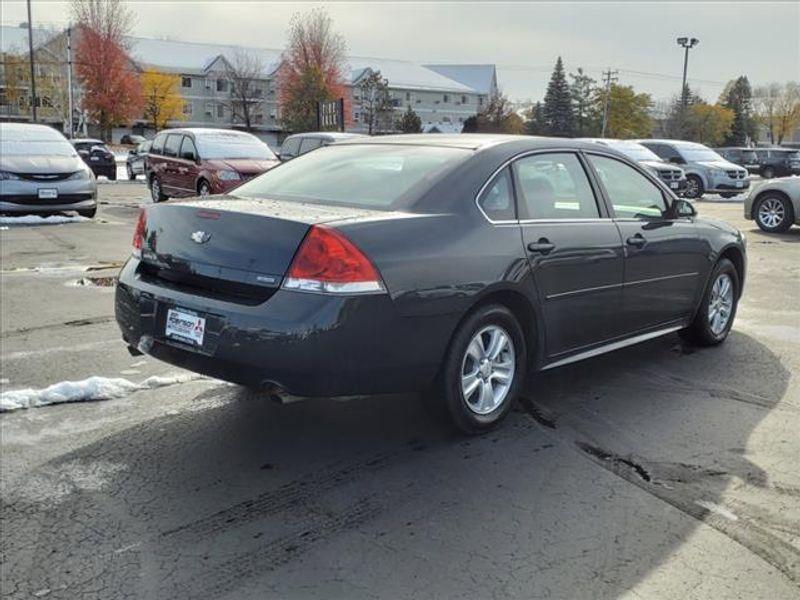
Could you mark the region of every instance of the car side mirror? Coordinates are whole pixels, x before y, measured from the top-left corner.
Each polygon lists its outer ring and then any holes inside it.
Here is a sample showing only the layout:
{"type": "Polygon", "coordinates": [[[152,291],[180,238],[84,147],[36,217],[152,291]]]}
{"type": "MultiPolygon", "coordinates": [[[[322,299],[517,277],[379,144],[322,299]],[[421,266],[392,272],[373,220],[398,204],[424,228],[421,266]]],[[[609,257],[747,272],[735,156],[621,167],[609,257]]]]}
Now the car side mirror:
{"type": "Polygon", "coordinates": [[[694,205],[687,200],[678,198],[674,200],[671,205],[671,209],[672,215],[676,218],[680,218],[693,217],[697,215],[697,211],[694,205]]]}

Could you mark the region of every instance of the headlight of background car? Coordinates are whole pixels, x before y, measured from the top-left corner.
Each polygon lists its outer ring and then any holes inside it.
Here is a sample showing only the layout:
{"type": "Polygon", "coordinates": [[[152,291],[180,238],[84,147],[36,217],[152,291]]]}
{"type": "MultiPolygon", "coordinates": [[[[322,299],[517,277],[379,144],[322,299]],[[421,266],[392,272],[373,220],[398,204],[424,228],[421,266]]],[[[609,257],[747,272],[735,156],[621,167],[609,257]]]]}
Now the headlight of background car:
{"type": "Polygon", "coordinates": [[[4,171],[0,171],[0,180],[18,180],[21,178],[20,177],[13,173],[8,172],[4,171]]]}
{"type": "Polygon", "coordinates": [[[225,181],[233,181],[241,179],[238,172],[231,170],[222,170],[218,172],[218,176],[220,180],[225,181]]]}
{"type": "Polygon", "coordinates": [[[87,180],[91,179],[92,175],[91,170],[87,169],[85,170],[81,170],[77,171],[71,175],[66,179],[70,180],[87,180]]]}

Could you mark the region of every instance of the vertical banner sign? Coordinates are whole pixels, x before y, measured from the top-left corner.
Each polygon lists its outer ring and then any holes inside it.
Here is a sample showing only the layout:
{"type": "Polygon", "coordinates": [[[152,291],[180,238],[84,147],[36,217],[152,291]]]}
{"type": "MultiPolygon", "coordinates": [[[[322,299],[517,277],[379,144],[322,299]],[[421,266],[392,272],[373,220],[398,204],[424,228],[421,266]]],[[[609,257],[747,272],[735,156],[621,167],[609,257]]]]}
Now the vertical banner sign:
{"type": "Polygon", "coordinates": [[[344,117],[344,101],[342,97],[338,100],[321,102],[317,102],[317,118],[318,130],[322,131],[326,130],[335,129],[344,132],[345,128],[344,117]]]}

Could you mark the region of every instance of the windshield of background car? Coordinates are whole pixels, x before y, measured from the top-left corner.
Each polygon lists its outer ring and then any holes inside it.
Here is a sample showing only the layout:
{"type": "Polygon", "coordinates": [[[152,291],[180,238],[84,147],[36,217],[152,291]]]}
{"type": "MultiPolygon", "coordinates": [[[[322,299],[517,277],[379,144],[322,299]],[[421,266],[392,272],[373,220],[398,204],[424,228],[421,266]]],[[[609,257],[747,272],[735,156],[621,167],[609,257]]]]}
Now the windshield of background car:
{"type": "Polygon", "coordinates": [[[611,147],[617,150],[625,155],[629,158],[636,161],[653,161],[662,162],[661,158],[649,149],[639,144],[631,143],[627,144],[611,145],[611,147]]]}
{"type": "Polygon", "coordinates": [[[456,148],[384,144],[365,144],[361,145],[332,145],[304,155],[267,172],[236,189],[235,196],[304,201],[326,204],[360,206],[378,209],[390,209],[415,192],[433,184],[441,174],[470,157],[472,151],[456,148]]]}
{"type": "Polygon", "coordinates": [[[749,162],[757,162],[758,158],[757,154],[753,151],[744,150],[741,154],[741,160],[749,162]]]}
{"type": "Polygon", "coordinates": [[[690,146],[688,147],[680,147],[679,150],[684,159],[690,162],[711,162],[716,161],[729,162],[717,153],[709,149],[702,146],[690,146]]]}
{"type": "Polygon", "coordinates": [[[199,155],[203,160],[214,159],[243,159],[276,160],[275,155],[266,144],[253,136],[242,134],[220,132],[211,134],[207,133],[195,135],[195,140],[199,155]]]}

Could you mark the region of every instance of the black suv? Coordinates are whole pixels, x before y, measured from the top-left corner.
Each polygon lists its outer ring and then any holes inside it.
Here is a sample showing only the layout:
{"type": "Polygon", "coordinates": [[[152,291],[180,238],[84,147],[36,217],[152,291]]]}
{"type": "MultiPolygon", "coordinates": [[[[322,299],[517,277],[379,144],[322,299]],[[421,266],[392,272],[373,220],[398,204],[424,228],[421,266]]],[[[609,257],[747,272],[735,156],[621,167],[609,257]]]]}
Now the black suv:
{"type": "Polygon", "coordinates": [[[115,157],[103,141],[95,139],[88,139],[87,138],[70,140],[82,159],[91,169],[96,177],[102,175],[113,181],[117,178],[115,157]]]}
{"type": "Polygon", "coordinates": [[[747,169],[750,174],[760,174],[761,168],[761,164],[759,158],[754,149],[745,147],[725,147],[723,148],[716,148],[717,153],[732,163],[739,165],[747,169]]]}
{"type": "Polygon", "coordinates": [[[793,175],[800,175],[800,150],[789,148],[756,148],[755,151],[758,157],[761,168],[759,174],[766,179],[770,179],[776,177],[783,177],[793,175]]]}

